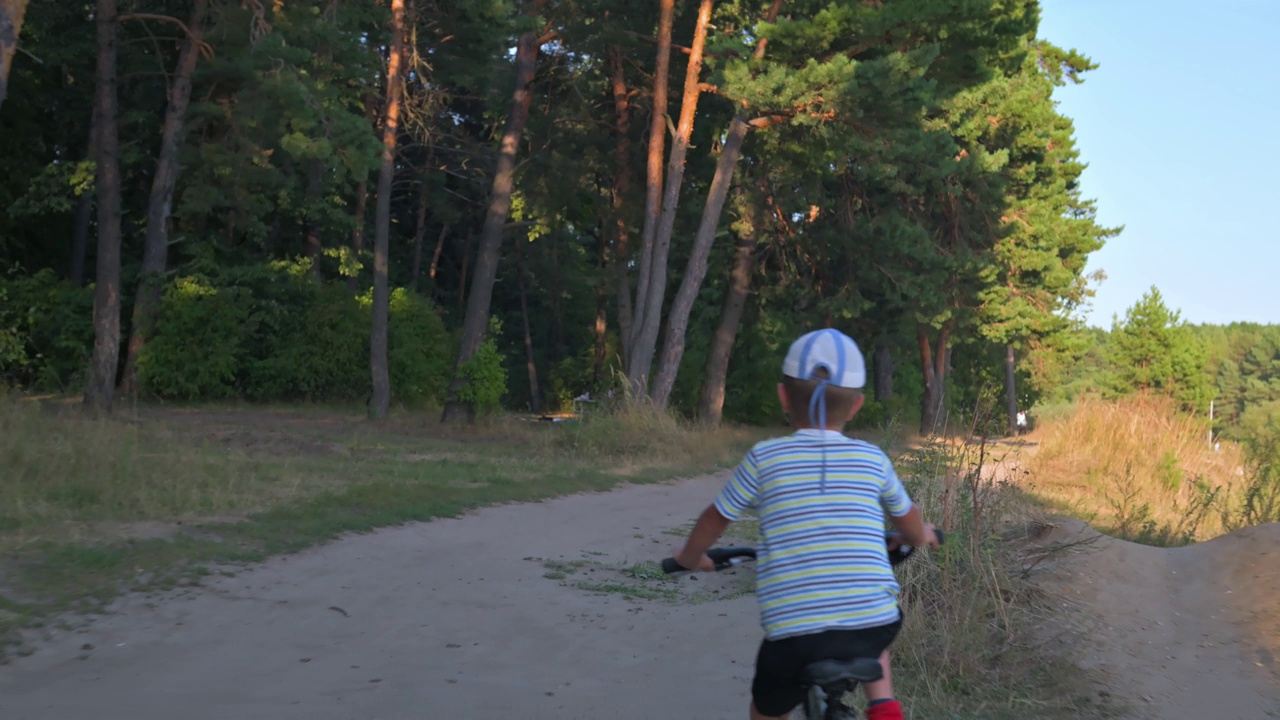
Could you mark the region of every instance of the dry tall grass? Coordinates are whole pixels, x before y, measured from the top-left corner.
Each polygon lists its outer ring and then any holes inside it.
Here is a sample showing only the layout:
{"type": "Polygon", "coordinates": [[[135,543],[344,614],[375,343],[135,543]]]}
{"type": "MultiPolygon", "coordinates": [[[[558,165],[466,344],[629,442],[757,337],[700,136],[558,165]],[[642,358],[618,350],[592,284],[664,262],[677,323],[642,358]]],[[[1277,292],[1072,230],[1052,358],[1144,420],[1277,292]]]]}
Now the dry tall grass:
{"type": "Polygon", "coordinates": [[[752,442],[769,436],[768,430],[724,425],[714,427],[691,422],[670,411],[661,410],[644,403],[626,403],[612,409],[589,414],[579,422],[568,423],[545,436],[544,452],[552,455],[594,460],[624,465],[664,465],[706,470],[736,463],[752,442]]]}
{"type": "Polygon", "coordinates": [[[945,545],[930,560],[916,558],[899,567],[898,575],[903,587],[904,629],[893,650],[896,692],[915,717],[1048,718],[1096,717],[1104,713],[1083,690],[1089,681],[1068,656],[1047,653],[1038,632],[1052,612],[1024,571],[1019,542],[1002,539],[1021,535],[1008,532],[1037,521],[1042,512],[1001,478],[1007,474],[980,445],[958,439],[935,440],[896,459],[896,464],[922,514],[948,532],[945,545]]]}
{"type": "Polygon", "coordinates": [[[1223,526],[1221,509],[1235,503],[1244,482],[1242,452],[1234,443],[1221,442],[1219,450],[1210,445],[1204,419],[1181,412],[1170,399],[1151,396],[1136,396],[1110,402],[1095,399],[1081,400],[1072,414],[1045,427],[1039,434],[1039,448],[1027,461],[1033,493],[1065,510],[1124,537],[1168,543],[1204,539],[1221,533],[1223,526]]]}
{"type": "Polygon", "coordinates": [[[181,519],[243,513],[280,500],[291,493],[278,472],[266,473],[257,465],[224,452],[207,452],[157,425],[142,426],[118,420],[90,418],[74,407],[51,405],[0,395],[0,552],[43,537],[75,535],[77,529],[68,525],[105,521],[120,522],[181,519]]]}

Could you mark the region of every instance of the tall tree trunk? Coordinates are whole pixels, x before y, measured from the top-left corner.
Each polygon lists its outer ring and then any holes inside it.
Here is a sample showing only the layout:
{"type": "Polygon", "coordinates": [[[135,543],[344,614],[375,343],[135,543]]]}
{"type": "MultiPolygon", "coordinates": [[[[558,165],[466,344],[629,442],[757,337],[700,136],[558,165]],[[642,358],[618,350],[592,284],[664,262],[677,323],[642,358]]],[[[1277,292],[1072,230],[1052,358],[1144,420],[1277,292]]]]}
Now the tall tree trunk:
{"type": "Polygon", "coordinates": [[[322,280],[322,270],[323,244],[319,219],[316,215],[315,208],[321,201],[322,174],[323,167],[318,159],[312,159],[307,162],[306,183],[306,193],[307,215],[304,228],[304,254],[311,262],[310,273],[313,281],[319,284],[322,280]]]}
{"type": "Polygon", "coordinates": [[[948,320],[939,331],[936,348],[931,347],[929,335],[924,326],[917,326],[917,338],[925,387],[922,400],[920,433],[929,437],[941,431],[945,398],[945,388],[948,365],[950,332],[952,323],[948,320]]]}
{"type": "Polygon", "coordinates": [[[121,184],[119,164],[117,74],[117,0],[96,0],[97,56],[95,108],[98,132],[98,158],[96,180],[98,203],[98,227],[94,316],[95,341],[84,403],[92,410],[107,412],[111,410],[119,357],[121,269],[121,184]]]}
{"type": "Polygon", "coordinates": [[[520,35],[515,59],[516,75],[512,106],[507,120],[493,181],[489,205],[481,234],[481,245],[472,281],[461,333],[455,369],[443,415],[443,421],[473,420],[476,409],[460,399],[459,394],[465,381],[460,372],[482,343],[487,326],[503,231],[510,210],[518,148],[529,113],[532,98],[530,86],[534,78],[539,47],[538,38],[533,32],[520,35]]]}
{"type": "MultiPolygon", "coordinates": [[[[730,123],[704,207],[703,212],[685,272],[669,313],[652,394],[654,404],[660,407],[667,405],[676,380],[685,347],[688,320],[707,272],[708,261],[724,205],[741,152],[742,146],[750,126],[744,109],[740,109],[730,123]]],[[[783,0],[774,0],[763,21],[767,23],[775,23],[783,0]]],[[[757,62],[763,59],[767,43],[766,39],[760,38],[753,57],[757,62]]]]}
{"type": "Polygon", "coordinates": [[[630,236],[624,210],[630,183],[630,102],[625,80],[622,49],[615,45],[609,48],[611,68],[611,85],[615,114],[615,134],[614,175],[612,193],[612,212],[614,227],[614,254],[613,259],[618,320],[620,353],[625,362],[629,352],[633,318],[630,281],[628,270],[630,259],[630,236]]]}
{"type": "MultiPolygon", "coordinates": [[[[608,288],[602,271],[600,284],[597,289],[596,300],[596,310],[594,328],[594,345],[592,382],[595,389],[600,388],[606,362],[607,352],[607,326],[608,288]]],[[[606,263],[603,259],[604,247],[601,248],[602,255],[601,270],[603,270],[606,263]]],[[[602,235],[601,245],[607,244],[602,235]]]]}
{"type": "Polygon", "coordinates": [[[16,50],[27,6],[29,0],[0,0],[0,106],[2,106],[7,94],[7,86],[13,58],[16,50]]]}
{"type": "Polygon", "coordinates": [[[893,395],[893,379],[895,367],[893,361],[892,350],[887,340],[882,340],[876,343],[873,362],[874,370],[874,398],[877,403],[887,402],[893,395]]]}
{"type": "Polygon", "coordinates": [[[462,257],[459,274],[459,287],[457,295],[458,309],[464,312],[465,317],[467,290],[467,284],[471,275],[470,268],[471,248],[473,241],[473,234],[469,233],[464,241],[462,257]]]}
{"type": "MultiPolygon", "coordinates": [[[[630,348],[634,347],[647,304],[655,238],[660,220],[667,116],[669,87],[669,76],[674,10],[674,0],[661,0],[658,29],[658,48],[655,66],[646,173],[646,198],[635,300],[632,308],[634,313],[627,344],[630,348]]],[[[631,359],[629,350],[627,358],[628,371],[630,375],[631,359]]]]}
{"type": "MultiPolygon", "coordinates": [[[[84,189],[78,197],[74,220],[68,274],[69,281],[76,286],[82,286],[84,283],[90,234],[92,225],[94,205],[94,194],[92,186],[84,189]]],[[[97,125],[95,112],[91,125],[86,160],[96,162],[97,150],[97,125]]]]}
{"type": "Polygon", "coordinates": [[[754,268],[757,225],[752,233],[740,236],[735,247],[734,259],[722,312],[709,349],[697,413],[698,419],[705,424],[716,425],[722,421],[728,366],[749,293],[751,275],[754,268]]]}
{"type": "Polygon", "coordinates": [[[137,364],[141,353],[153,330],[160,311],[161,296],[167,264],[169,237],[168,226],[177,180],[181,170],[179,159],[184,137],[186,115],[190,100],[192,78],[198,61],[208,0],[195,0],[188,25],[189,34],[184,38],[179,54],[166,109],[160,149],[149,197],[147,215],[143,258],[133,312],[124,372],[120,385],[120,392],[131,395],[137,392],[137,364]]]}
{"type": "MultiPolygon", "coordinates": [[[[352,250],[356,260],[359,260],[364,248],[365,223],[367,215],[367,209],[368,193],[367,180],[361,179],[357,184],[355,191],[356,195],[355,206],[353,213],[355,224],[352,230],[352,250]]],[[[348,287],[351,292],[356,292],[359,287],[359,273],[346,279],[348,287]]]]}
{"type": "Polygon", "coordinates": [[[400,103],[402,62],[404,54],[405,22],[404,0],[391,0],[392,24],[392,42],[389,55],[383,125],[382,162],[378,182],[375,221],[373,296],[370,354],[372,389],[369,404],[369,417],[374,420],[384,419],[389,411],[391,394],[388,359],[389,290],[388,267],[391,200],[394,172],[400,103]]]}
{"type": "Polygon", "coordinates": [[[669,311],[657,370],[652,387],[651,398],[655,406],[666,407],[673,389],[684,352],[688,322],[693,306],[706,275],[709,256],[733,173],[748,126],[743,118],[735,117],[732,122],[712,181],[686,269],[669,311]]]}
{"type": "Polygon", "coordinates": [[[420,278],[423,246],[426,228],[428,193],[428,186],[424,179],[419,194],[415,228],[411,276],[411,285],[414,290],[418,291],[420,278]]]}
{"type": "Polygon", "coordinates": [[[530,392],[530,411],[536,414],[541,413],[543,408],[542,396],[540,389],[532,339],[527,300],[527,285],[526,270],[522,251],[517,270],[519,300],[523,330],[523,338],[526,357],[526,363],[530,392]]]}
{"type": "Polygon", "coordinates": [[[672,145],[663,191],[662,211],[653,241],[653,254],[644,306],[636,309],[641,313],[636,333],[628,372],[633,391],[640,397],[649,393],[649,376],[655,356],[667,281],[667,262],[679,201],[687,152],[702,86],[700,78],[706,35],[714,0],[702,0],[690,50],[683,94],[680,118],[672,145]]]}
{"type": "Polygon", "coordinates": [[[1005,376],[1006,384],[1006,405],[1008,417],[1010,435],[1017,435],[1018,431],[1017,419],[1018,409],[1016,390],[1016,361],[1014,345],[1010,344],[1006,348],[1005,376]]]}
{"type": "Polygon", "coordinates": [[[431,263],[428,272],[428,279],[434,281],[437,271],[445,240],[449,230],[449,224],[442,225],[441,231],[437,239],[431,263]]]}
{"type": "MultiPolygon", "coordinates": [[[[351,247],[358,262],[363,254],[367,216],[368,188],[367,177],[361,177],[357,184],[355,192],[354,223],[352,231],[351,247]]],[[[366,94],[364,102],[366,119],[375,130],[380,129],[381,124],[378,120],[376,98],[373,94],[366,94]]],[[[347,282],[349,290],[354,293],[359,289],[359,274],[349,277],[347,282]]]]}

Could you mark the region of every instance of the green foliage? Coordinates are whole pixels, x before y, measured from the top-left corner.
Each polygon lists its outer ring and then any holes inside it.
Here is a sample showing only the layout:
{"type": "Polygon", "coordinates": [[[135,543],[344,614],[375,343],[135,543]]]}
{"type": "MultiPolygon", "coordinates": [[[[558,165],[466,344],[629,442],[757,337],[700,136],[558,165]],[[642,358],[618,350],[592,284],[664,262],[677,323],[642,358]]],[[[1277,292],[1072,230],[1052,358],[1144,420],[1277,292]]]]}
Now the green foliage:
{"type": "Polygon", "coordinates": [[[1112,389],[1119,393],[1138,391],[1156,391],[1175,397],[1188,408],[1205,411],[1212,395],[1211,380],[1205,371],[1207,359],[1204,346],[1180,318],[1179,312],[1168,309],[1158,289],[1154,287],[1127,311],[1124,322],[1116,324],[1112,331],[1112,364],[1115,369],[1112,389]]]}
{"type": "Polygon", "coordinates": [[[459,399],[480,413],[491,413],[498,408],[507,390],[507,372],[504,366],[504,359],[497,349],[496,338],[501,332],[501,323],[495,318],[491,318],[489,332],[472,358],[460,367],[458,374],[464,383],[458,394],[459,399]]]}
{"type": "Polygon", "coordinates": [[[370,318],[367,309],[342,286],[326,285],[303,295],[301,303],[280,319],[278,328],[272,336],[265,338],[263,352],[250,368],[246,390],[250,397],[259,399],[316,400],[332,399],[353,400],[367,395],[370,384],[368,347],[370,318]]]}
{"type": "Polygon", "coordinates": [[[242,288],[216,288],[199,277],[181,277],[166,287],[163,293],[160,314],[153,337],[144,347],[138,361],[139,381],[149,393],[157,397],[176,400],[221,399],[235,396],[238,373],[246,362],[249,349],[246,344],[253,332],[251,296],[242,288]]]}
{"type": "Polygon", "coordinates": [[[0,277],[0,384],[56,391],[78,389],[87,366],[93,335],[92,324],[93,290],[76,287],[59,279],[50,269],[27,275],[15,268],[0,277]]]}
{"type": "MultiPolygon", "coordinates": [[[[140,375],[145,391],[157,397],[186,400],[218,399],[242,395],[255,400],[355,401],[369,393],[369,342],[371,315],[369,292],[357,298],[342,284],[316,285],[308,276],[309,262],[280,262],[267,267],[221,267],[209,276],[183,276],[167,286],[162,300],[160,321],[140,360],[140,375]]],[[[442,402],[452,349],[446,328],[432,302],[398,287],[391,296],[388,362],[396,399],[411,404],[442,402]]]]}
{"type": "Polygon", "coordinates": [[[1280,521],[1280,412],[1276,412],[1257,424],[1246,426],[1243,441],[1246,452],[1246,487],[1236,515],[1230,517],[1231,525],[1239,527],[1280,521]]]}

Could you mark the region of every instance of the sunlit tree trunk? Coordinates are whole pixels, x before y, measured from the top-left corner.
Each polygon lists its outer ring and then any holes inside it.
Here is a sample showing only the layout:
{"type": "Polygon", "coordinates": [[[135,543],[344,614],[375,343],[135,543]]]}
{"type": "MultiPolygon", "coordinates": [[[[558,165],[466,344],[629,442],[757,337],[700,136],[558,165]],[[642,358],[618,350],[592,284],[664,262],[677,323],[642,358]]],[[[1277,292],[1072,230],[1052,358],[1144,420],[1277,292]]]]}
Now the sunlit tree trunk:
{"type": "Polygon", "coordinates": [[[749,294],[751,274],[754,268],[756,239],[754,233],[740,236],[736,244],[730,280],[720,318],[708,354],[697,414],[699,421],[713,426],[722,421],[728,368],[731,354],[749,294]]]}
{"type": "Polygon", "coordinates": [[[388,264],[391,211],[391,198],[394,175],[401,91],[401,76],[404,51],[405,23],[404,0],[391,0],[392,22],[392,41],[388,61],[383,127],[382,160],[377,189],[377,204],[375,213],[374,268],[370,354],[372,389],[368,410],[371,419],[380,420],[389,412],[391,392],[388,363],[389,292],[388,264]]]}
{"type": "Polygon", "coordinates": [[[647,304],[655,238],[661,215],[662,189],[669,87],[669,76],[674,10],[674,0],[660,0],[660,8],[657,41],[658,47],[654,75],[646,173],[646,198],[634,304],[632,306],[633,315],[627,345],[629,349],[626,363],[630,375],[631,357],[647,304]]]}
{"type": "Polygon", "coordinates": [[[189,33],[183,40],[169,93],[162,133],[160,150],[149,196],[143,258],[133,312],[124,372],[120,385],[120,392],[133,395],[137,389],[137,364],[141,353],[154,328],[160,309],[161,292],[167,267],[169,236],[168,228],[174,194],[180,171],[179,158],[184,138],[186,116],[190,101],[192,79],[198,62],[203,36],[203,25],[208,4],[208,0],[195,0],[187,29],[189,33]]]}
{"type": "Polygon", "coordinates": [[[7,86],[13,58],[16,51],[27,6],[29,0],[0,0],[0,106],[2,106],[7,94],[7,86]]]}
{"type": "Polygon", "coordinates": [[[520,36],[515,57],[516,77],[512,105],[505,128],[493,181],[489,204],[481,234],[481,244],[474,271],[460,338],[458,354],[443,417],[444,421],[474,420],[475,409],[460,399],[459,394],[465,381],[460,371],[474,355],[482,343],[487,326],[503,231],[510,209],[519,143],[528,117],[532,98],[530,87],[535,74],[539,45],[538,37],[531,32],[520,36]]]}
{"type": "Polygon", "coordinates": [[[117,65],[118,44],[117,0],[97,0],[95,12],[97,32],[97,57],[95,107],[98,132],[98,155],[96,183],[98,212],[96,275],[94,306],[94,347],[84,403],[92,410],[107,412],[111,410],[119,359],[121,272],[121,186],[119,164],[117,65]]]}
{"type": "Polygon", "coordinates": [[[685,166],[685,161],[694,123],[698,101],[702,90],[701,75],[704,46],[714,0],[702,0],[689,55],[680,116],[672,146],[663,188],[662,211],[653,240],[653,252],[647,291],[643,308],[637,303],[636,311],[640,313],[628,372],[633,391],[640,397],[649,394],[649,378],[656,349],[667,282],[667,261],[677,213],[685,166]]]}

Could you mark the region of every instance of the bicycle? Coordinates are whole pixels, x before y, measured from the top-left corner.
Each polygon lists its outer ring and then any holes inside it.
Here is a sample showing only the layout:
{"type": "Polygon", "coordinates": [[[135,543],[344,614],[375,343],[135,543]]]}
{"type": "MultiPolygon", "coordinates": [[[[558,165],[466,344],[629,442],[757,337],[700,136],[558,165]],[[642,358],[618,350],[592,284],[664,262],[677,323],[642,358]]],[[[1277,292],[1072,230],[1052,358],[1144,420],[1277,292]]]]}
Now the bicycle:
{"type": "MultiPolygon", "coordinates": [[[[857,711],[844,700],[862,683],[874,682],[883,678],[883,669],[877,657],[866,657],[847,660],[828,659],[815,662],[805,668],[805,680],[808,690],[802,709],[804,720],[857,720],[857,711]]],[[[743,546],[710,548],[707,554],[713,562],[716,572],[756,559],[756,548],[743,546]]],[[[888,551],[889,562],[894,568],[915,554],[916,548],[903,544],[888,551]]],[[[662,560],[662,570],[669,574],[691,571],[679,565],[673,557],[662,560]]],[[[888,531],[885,536],[886,545],[891,545],[900,535],[895,531],[888,531]]],[[[945,540],[943,530],[935,530],[940,545],[945,540]]]]}

